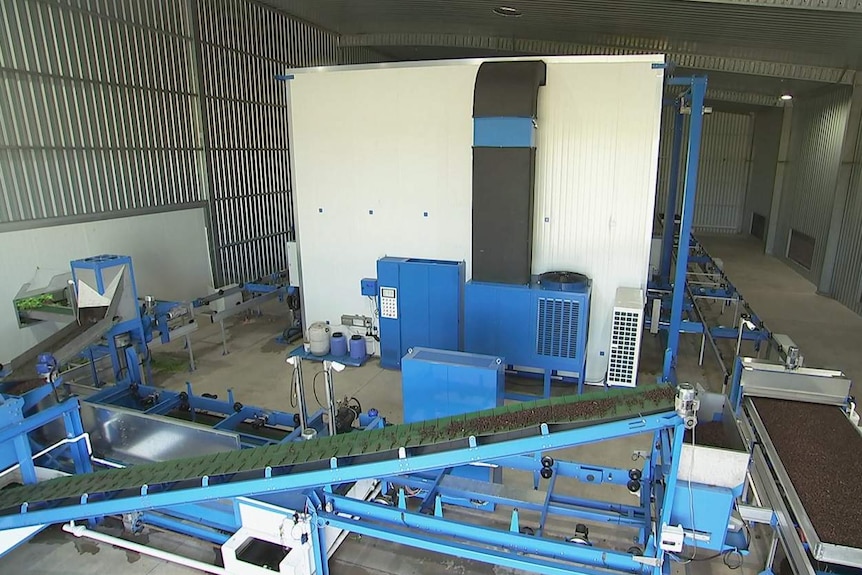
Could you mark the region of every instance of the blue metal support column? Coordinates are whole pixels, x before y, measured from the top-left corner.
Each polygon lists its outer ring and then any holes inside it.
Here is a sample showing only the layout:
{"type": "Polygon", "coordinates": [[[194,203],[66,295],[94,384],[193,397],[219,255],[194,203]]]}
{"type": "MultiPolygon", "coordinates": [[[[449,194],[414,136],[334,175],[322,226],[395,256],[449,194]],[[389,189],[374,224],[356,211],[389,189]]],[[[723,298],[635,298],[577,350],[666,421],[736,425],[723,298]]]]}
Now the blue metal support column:
{"type": "Polygon", "coordinates": [[[685,99],[689,103],[690,117],[685,174],[685,183],[676,262],[670,323],[667,348],[665,353],[662,377],[665,382],[676,383],[675,369],[677,361],[684,300],[686,293],[686,282],[692,225],[698,178],[698,171],[703,121],[704,98],[706,89],[706,78],[697,78],[673,79],[668,81],[673,84],[690,84],[690,89],[685,99]]]}
{"type": "Polygon", "coordinates": [[[35,466],[32,460],[32,452],[30,448],[28,437],[25,433],[16,436],[13,440],[14,449],[19,463],[19,469],[22,479],[25,484],[34,484],[38,481],[35,470],[35,466]]]}
{"type": "Polygon", "coordinates": [[[79,474],[92,472],[93,470],[87,443],[83,441],[85,432],[81,418],[81,414],[79,410],[67,411],[63,414],[67,439],[80,438],[69,445],[75,468],[75,472],[79,474]]]}
{"type": "MultiPolygon", "coordinates": [[[[329,522],[327,522],[320,518],[316,512],[312,510],[311,515],[311,534],[315,573],[319,575],[328,575],[329,571],[328,558],[326,547],[326,527],[329,522]]],[[[312,506],[308,506],[313,510],[316,509],[312,506]]]]}
{"type": "Polygon", "coordinates": [[[668,196],[664,214],[660,276],[660,282],[664,285],[670,285],[670,276],[675,224],[675,220],[679,178],[679,169],[684,123],[679,108],[679,101],[674,104],[675,111],[671,163],[669,175],[668,196]]]}

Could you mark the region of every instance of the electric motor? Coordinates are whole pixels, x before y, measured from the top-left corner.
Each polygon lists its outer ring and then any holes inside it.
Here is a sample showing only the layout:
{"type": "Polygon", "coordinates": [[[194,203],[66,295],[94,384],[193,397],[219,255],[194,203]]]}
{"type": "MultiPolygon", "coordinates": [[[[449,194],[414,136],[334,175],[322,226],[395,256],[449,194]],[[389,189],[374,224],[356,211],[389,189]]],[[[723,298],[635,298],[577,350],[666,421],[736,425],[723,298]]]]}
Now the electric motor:
{"type": "Polygon", "coordinates": [[[681,383],[678,387],[675,402],[675,412],[684,420],[685,428],[690,429],[694,428],[697,423],[697,411],[700,405],[696,390],[691,384],[685,383],[681,383]]]}
{"type": "Polygon", "coordinates": [[[574,536],[567,538],[567,542],[589,546],[593,546],[589,539],[589,530],[587,526],[583,524],[579,523],[575,526],[574,536]]]}
{"type": "Polygon", "coordinates": [[[336,433],[345,433],[352,430],[354,421],[357,419],[357,414],[355,410],[347,406],[341,405],[336,412],[336,433]]]}

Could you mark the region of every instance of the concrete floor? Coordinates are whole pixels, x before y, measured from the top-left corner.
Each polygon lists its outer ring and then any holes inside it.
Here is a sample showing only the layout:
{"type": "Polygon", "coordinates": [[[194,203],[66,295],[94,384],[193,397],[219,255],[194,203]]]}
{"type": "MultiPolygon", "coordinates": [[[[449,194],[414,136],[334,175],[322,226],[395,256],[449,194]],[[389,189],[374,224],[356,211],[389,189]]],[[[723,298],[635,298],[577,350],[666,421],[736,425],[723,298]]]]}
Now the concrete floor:
{"type": "MultiPolygon", "coordinates": [[[[844,369],[850,376],[862,372],[862,358],[854,347],[862,335],[862,319],[834,301],[815,295],[813,286],[782,263],[759,252],[759,245],[746,238],[712,237],[703,239],[712,254],[723,259],[729,276],[772,329],[790,334],[801,347],[808,365],[844,369]]],[[[267,305],[262,316],[239,319],[228,328],[230,354],[223,357],[220,334],[211,324],[194,335],[194,348],[199,368],[193,373],[157,374],[158,383],[168,389],[182,389],[187,380],[193,382],[196,393],[224,393],[226,388],[233,388],[240,402],[291,411],[288,389],[289,371],[284,361],[287,349],[273,341],[285,324],[284,307],[267,305]]],[[[105,545],[85,543],[52,528],[0,560],[0,571],[23,573],[76,573],[87,574],[122,570],[130,575],[145,574],[193,573],[193,571],[105,545]]],[[[386,541],[350,536],[331,560],[332,573],[366,575],[452,573],[504,574],[512,571],[461,559],[413,550],[386,541]]],[[[336,395],[358,396],[365,409],[375,407],[393,423],[402,421],[400,373],[381,369],[376,360],[361,368],[348,368],[335,379],[336,395]]],[[[630,467],[632,451],[649,445],[649,436],[568,449],[564,457],[583,462],[630,467]]],[[[701,340],[693,335],[683,338],[679,371],[681,380],[698,381],[713,389],[721,386],[720,373],[708,355],[702,367],[696,362],[701,340]]],[[[179,537],[150,532],[150,544],[201,560],[213,561],[214,548],[179,537]]],[[[626,489],[561,481],[556,484],[561,491],[582,496],[596,496],[608,500],[631,501],[626,489]]],[[[643,342],[642,369],[645,381],[653,380],[660,371],[662,349],[656,337],[647,334],[643,342]]],[[[718,560],[673,566],[676,573],[712,574],[729,570],[718,560]]],[[[628,540],[615,531],[593,527],[592,534],[597,543],[623,549],[628,548],[628,540]]],[[[741,572],[747,575],[756,573],[764,540],[759,541],[756,552],[748,558],[741,572]]],[[[512,473],[506,476],[506,483],[529,485],[529,477],[512,473]]],[[[550,526],[561,538],[571,532],[572,525],[562,522],[550,526]]],[[[305,361],[307,385],[321,365],[305,361]]],[[[165,347],[153,353],[183,355],[180,349],[165,347]]],[[[502,510],[499,519],[504,520],[510,510],[502,510]]],[[[568,393],[568,388],[556,388],[555,393],[568,393]]],[[[521,516],[524,522],[536,521],[528,516],[521,516]]]]}
{"type": "Polygon", "coordinates": [[[816,286],[778,259],[764,254],[759,241],[749,236],[698,236],[709,252],[724,261],[724,269],[735,285],[772,332],[788,334],[798,344],[804,357],[804,365],[811,367],[841,370],[854,381],[854,391],[859,390],[862,380],[862,356],[859,352],[859,346],[862,341],[862,318],[835,300],[816,294],[816,286]]]}

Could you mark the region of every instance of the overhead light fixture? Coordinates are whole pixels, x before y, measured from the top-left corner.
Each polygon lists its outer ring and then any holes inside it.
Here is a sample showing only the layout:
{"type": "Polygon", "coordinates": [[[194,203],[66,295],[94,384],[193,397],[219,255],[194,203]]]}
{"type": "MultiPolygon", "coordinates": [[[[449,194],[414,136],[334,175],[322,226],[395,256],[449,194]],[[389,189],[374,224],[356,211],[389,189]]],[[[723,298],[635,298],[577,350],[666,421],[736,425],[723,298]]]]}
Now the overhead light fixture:
{"type": "Polygon", "coordinates": [[[780,97],[781,100],[784,101],[789,101],[793,99],[793,96],[789,93],[783,93],[780,97]]]}
{"type": "Polygon", "coordinates": [[[498,16],[507,17],[519,17],[523,15],[523,14],[519,9],[507,6],[498,6],[491,11],[498,16]]]}

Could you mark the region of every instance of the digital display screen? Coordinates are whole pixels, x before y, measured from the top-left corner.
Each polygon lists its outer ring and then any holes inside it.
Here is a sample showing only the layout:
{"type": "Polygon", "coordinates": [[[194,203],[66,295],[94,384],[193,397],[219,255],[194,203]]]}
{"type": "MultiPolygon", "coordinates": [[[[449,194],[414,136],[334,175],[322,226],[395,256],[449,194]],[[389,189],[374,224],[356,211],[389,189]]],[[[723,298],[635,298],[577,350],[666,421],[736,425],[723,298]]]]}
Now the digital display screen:
{"type": "Polygon", "coordinates": [[[381,297],[386,298],[395,298],[396,296],[396,290],[393,288],[381,288],[381,297]]]}

